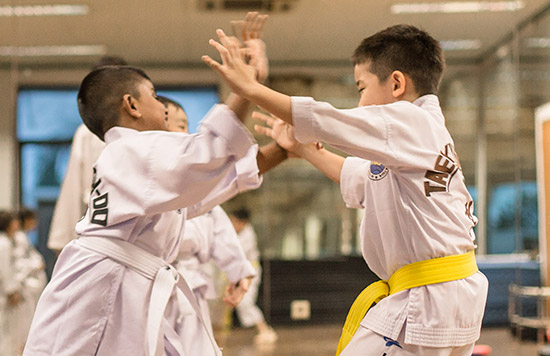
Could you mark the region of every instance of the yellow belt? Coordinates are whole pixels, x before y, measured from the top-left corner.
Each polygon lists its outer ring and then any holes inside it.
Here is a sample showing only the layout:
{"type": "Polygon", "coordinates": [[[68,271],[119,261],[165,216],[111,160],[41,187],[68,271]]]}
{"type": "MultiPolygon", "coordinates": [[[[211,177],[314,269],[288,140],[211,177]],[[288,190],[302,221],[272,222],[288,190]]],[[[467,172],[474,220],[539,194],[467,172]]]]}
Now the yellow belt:
{"type": "Polygon", "coordinates": [[[360,323],[373,303],[378,303],[381,299],[404,290],[426,285],[447,282],[466,278],[476,273],[478,269],[475,259],[474,250],[464,254],[449,256],[416,262],[406,265],[397,270],[387,281],[383,280],[375,282],[371,284],[361,292],[352,305],[346,319],[336,354],[338,356],[350,341],[359,327],[360,323]]]}

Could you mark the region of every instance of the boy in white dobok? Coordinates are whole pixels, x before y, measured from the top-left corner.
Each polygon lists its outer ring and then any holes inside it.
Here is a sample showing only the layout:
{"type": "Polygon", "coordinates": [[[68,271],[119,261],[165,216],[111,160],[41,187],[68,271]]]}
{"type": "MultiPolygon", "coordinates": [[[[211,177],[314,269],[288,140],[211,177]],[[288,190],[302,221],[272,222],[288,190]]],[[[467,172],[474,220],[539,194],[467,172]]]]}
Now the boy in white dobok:
{"type": "Polygon", "coordinates": [[[231,212],[230,218],[240,243],[248,260],[250,260],[256,271],[256,275],[252,280],[248,290],[242,300],[235,308],[237,316],[241,325],[245,327],[256,327],[257,331],[255,338],[255,342],[259,344],[270,344],[275,342],[279,338],[271,326],[268,325],[264,317],[262,310],[258,307],[257,302],[258,294],[261,281],[262,271],[260,263],[260,254],[257,243],[257,237],[253,227],[250,221],[250,211],[246,208],[242,207],[231,212]]]}
{"type": "MultiPolygon", "coordinates": [[[[205,323],[212,333],[210,315],[207,299],[214,299],[216,295],[211,277],[204,269],[204,264],[212,261],[222,270],[226,273],[231,283],[226,292],[224,300],[229,306],[234,307],[238,304],[246,293],[251,279],[257,272],[248,260],[238,239],[235,231],[228,216],[219,205],[206,213],[186,221],[184,232],[180,243],[179,252],[173,265],[184,277],[192,290],[203,313],[205,323]]],[[[201,351],[208,347],[209,340],[202,331],[201,322],[196,316],[193,309],[186,299],[179,299],[182,304],[179,327],[182,344],[186,355],[199,355],[201,351]]],[[[259,148],[259,152],[255,149],[250,149],[248,153],[236,163],[240,174],[239,183],[241,191],[258,188],[262,182],[261,175],[266,171],[259,171],[257,163],[257,154],[274,147],[272,143],[259,148]]],[[[183,108],[180,104],[166,97],[159,96],[159,100],[164,103],[168,111],[166,125],[169,131],[188,133],[188,126],[187,117],[183,108]]]]}
{"type": "MultiPolygon", "coordinates": [[[[52,279],[41,296],[23,355],[185,355],[178,333],[178,298],[183,298],[182,290],[196,307],[196,301],[187,285],[169,264],[177,254],[185,220],[203,213],[238,191],[238,168],[235,163],[247,154],[254,143],[238,115],[248,103],[232,94],[224,105],[216,105],[205,118],[198,134],[189,135],[166,132],[166,108],[157,99],[153,84],[144,72],[136,68],[122,66],[112,67],[106,66],[93,71],[82,81],[78,96],[79,108],[84,124],[107,144],[94,167],[94,179],[87,212],[76,228],[79,239],[71,241],[60,254],[52,279]]],[[[213,339],[211,348],[201,351],[201,355],[220,355],[213,339]]]]}
{"type": "Polygon", "coordinates": [[[353,55],[356,82],[360,97],[358,109],[338,110],[329,104],[302,97],[290,97],[253,82],[254,69],[246,65],[235,47],[226,43],[224,31],[218,30],[222,44],[212,40],[211,44],[221,53],[223,65],[204,55],[203,60],[224,78],[232,90],[279,117],[280,121],[262,116],[271,127],[258,130],[277,139],[280,145],[309,161],[340,185],[344,200],[349,207],[366,209],[360,229],[363,255],[371,270],[384,280],[368,288],[357,298],[348,315],[337,352],[343,355],[471,355],[474,343],[479,337],[486,299],[488,283],[486,277],[478,271],[473,251],[475,247],[473,203],[464,183],[462,171],[436,95],[444,66],[442,51],[438,42],[425,32],[409,25],[395,25],[364,39],[353,55]],[[307,143],[322,141],[353,156],[346,159],[307,143]]]}

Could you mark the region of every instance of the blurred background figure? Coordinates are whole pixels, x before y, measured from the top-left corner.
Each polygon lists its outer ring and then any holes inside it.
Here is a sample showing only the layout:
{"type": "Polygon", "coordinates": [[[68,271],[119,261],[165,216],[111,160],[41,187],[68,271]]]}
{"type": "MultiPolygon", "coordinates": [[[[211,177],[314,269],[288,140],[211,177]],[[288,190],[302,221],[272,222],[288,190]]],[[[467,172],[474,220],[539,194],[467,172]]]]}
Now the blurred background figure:
{"type": "Polygon", "coordinates": [[[16,237],[19,227],[19,223],[16,214],[1,209],[0,214],[0,348],[2,356],[11,356],[20,355],[22,350],[17,342],[19,307],[23,301],[23,288],[17,277],[17,272],[15,256],[14,252],[16,244],[16,237]]]}
{"type": "Polygon", "coordinates": [[[15,234],[15,242],[13,250],[13,257],[16,279],[21,287],[22,301],[18,306],[17,329],[15,332],[14,341],[18,349],[22,350],[26,340],[36,305],[41,294],[47,282],[47,278],[45,270],[45,262],[43,257],[29,240],[28,233],[36,229],[38,225],[38,220],[36,212],[23,207],[18,213],[19,225],[19,229],[15,234]]]}
{"type": "Polygon", "coordinates": [[[255,326],[257,330],[257,334],[255,337],[255,342],[261,344],[272,343],[276,341],[278,337],[273,328],[266,323],[264,316],[260,308],[256,305],[261,278],[260,254],[257,245],[257,236],[250,222],[250,211],[243,207],[231,212],[230,217],[244,251],[247,258],[256,269],[256,275],[253,279],[247,292],[239,305],[235,308],[237,316],[241,325],[245,327],[251,327],[255,326]]]}

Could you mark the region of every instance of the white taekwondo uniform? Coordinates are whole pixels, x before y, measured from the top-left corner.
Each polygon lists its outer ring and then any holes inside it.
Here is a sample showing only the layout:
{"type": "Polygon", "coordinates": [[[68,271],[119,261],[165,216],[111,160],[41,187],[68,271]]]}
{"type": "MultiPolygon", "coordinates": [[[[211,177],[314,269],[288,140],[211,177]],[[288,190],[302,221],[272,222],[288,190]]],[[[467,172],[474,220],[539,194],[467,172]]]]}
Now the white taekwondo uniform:
{"type": "MultiPolygon", "coordinates": [[[[438,99],[435,95],[425,95],[412,102],[402,101],[385,105],[373,105],[344,110],[337,110],[329,104],[302,97],[292,97],[292,112],[296,138],[302,142],[322,141],[354,156],[345,160],[340,176],[341,191],[347,207],[365,209],[360,231],[363,256],[370,269],[385,281],[400,267],[415,262],[444,256],[463,254],[475,248],[474,226],[478,220],[473,216],[473,202],[467,190],[451,136],[447,131],[438,99]]],[[[366,355],[365,350],[373,350],[370,346],[361,342],[361,335],[365,328],[395,341],[402,335],[402,342],[432,348],[447,348],[473,344],[479,337],[486,300],[488,284],[486,277],[480,272],[461,280],[418,287],[388,296],[368,311],[355,335],[341,355],[366,355]]]]}
{"type": "Polygon", "coordinates": [[[262,270],[259,262],[260,258],[260,254],[257,245],[257,236],[251,224],[247,223],[243,229],[237,234],[238,238],[248,260],[251,261],[256,270],[256,275],[251,282],[248,290],[241,302],[235,309],[240,322],[245,327],[251,327],[256,325],[260,322],[265,321],[263,313],[256,303],[261,279],[262,270]]]}
{"type": "MultiPolygon", "coordinates": [[[[179,254],[174,265],[185,278],[195,294],[207,323],[211,327],[208,304],[207,299],[214,299],[216,296],[213,278],[200,266],[211,261],[219,268],[226,273],[229,281],[236,283],[244,278],[254,276],[256,271],[247,258],[238,240],[233,226],[228,216],[220,206],[217,206],[210,211],[202,215],[186,221],[185,230],[180,246],[179,254]]],[[[187,305],[182,309],[187,311],[180,325],[183,347],[187,355],[199,355],[201,350],[207,349],[209,341],[200,328],[201,324],[185,298],[181,300],[187,305]]],[[[250,157],[254,163],[253,167],[256,167],[256,157],[250,157]]],[[[258,186],[262,182],[257,175],[256,181],[258,186]]]]}
{"type": "Polygon", "coordinates": [[[8,306],[8,295],[18,292],[22,294],[22,287],[20,282],[17,278],[17,273],[15,267],[15,260],[13,252],[14,246],[14,242],[5,232],[0,232],[0,348],[2,355],[11,356],[16,356],[20,351],[17,347],[17,329],[16,325],[18,320],[18,306],[8,306]]]}
{"type": "Polygon", "coordinates": [[[62,182],[50,226],[48,241],[48,248],[60,251],[67,244],[76,237],[74,228],[76,224],[83,216],[87,208],[92,182],[92,168],[106,144],[96,136],[82,123],[75,132],[72,144],[66,173],[62,182]]]}
{"type": "MultiPolygon", "coordinates": [[[[236,163],[255,145],[248,130],[225,105],[216,105],[203,120],[199,133],[191,135],[159,131],[138,131],[120,127],[111,128],[105,135],[106,146],[94,167],[95,177],[86,215],[75,227],[80,238],[69,243],[60,255],[51,280],[39,301],[24,354],[28,356],[57,355],[146,355],[149,304],[153,286],[152,281],[133,269],[86,247],[84,241],[98,237],[126,242],[168,262],[172,262],[176,256],[186,218],[199,215],[237,193],[241,184],[236,163]]],[[[164,346],[160,351],[170,356],[179,354],[177,345],[176,320],[178,304],[174,292],[168,302],[158,335],[164,335],[164,346]]],[[[203,355],[214,354],[213,350],[205,350],[203,355]]]]}
{"type": "Polygon", "coordinates": [[[45,262],[43,257],[35,248],[24,231],[17,231],[14,237],[15,243],[13,251],[14,265],[16,273],[16,279],[21,287],[22,301],[17,307],[17,324],[11,326],[15,331],[15,344],[21,349],[25,344],[37,302],[47,282],[47,278],[45,270],[45,262]]]}

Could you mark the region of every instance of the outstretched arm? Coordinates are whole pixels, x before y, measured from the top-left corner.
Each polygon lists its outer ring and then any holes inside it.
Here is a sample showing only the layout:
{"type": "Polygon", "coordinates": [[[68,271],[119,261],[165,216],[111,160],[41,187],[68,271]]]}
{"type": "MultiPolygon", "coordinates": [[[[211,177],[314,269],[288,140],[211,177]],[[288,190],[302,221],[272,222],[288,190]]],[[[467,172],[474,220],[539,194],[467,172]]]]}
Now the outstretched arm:
{"type": "Polygon", "coordinates": [[[309,162],[336,183],[340,183],[340,176],[345,158],[329,151],[323,148],[317,148],[313,143],[308,145],[302,145],[301,149],[296,152],[298,154],[309,162]]]}
{"type": "MultiPolygon", "coordinates": [[[[267,20],[268,15],[261,15],[257,12],[249,12],[244,21],[231,21],[234,36],[227,36],[224,39],[224,44],[233,46],[238,48],[238,52],[240,57],[248,61],[255,72],[256,80],[262,83],[265,81],[268,75],[268,62],[265,50],[265,45],[262,40],[263,30],[265,24],[267,20]],[[245,45],[243,49],[239,37],[245,45]]],[[[233,92],[231,92],[225,102],[228,106],[237,116],[240,120],[244,122],[248,116],[251,104],[249,100],[233,92]]]]}
{"type": "Polygon", "coordinates": [[[288,158],[288,154],[287,151],[275,142],[270,143],[260,147],[259,148],[257,156],[257,163],[259,171],[259,176],[265,173],[278,165],[288,158]]]}
{"type": "Polygon", "coordinates": [[[261,84],[257,81],[254,69],[251,65],[247,64],[244,57],[236,44],[229,40],[229,37],[219,28],[217,32],[220,42],[211,39],[209,43],[220,53],[222,60],[221,64],[206,55],[202,57],[203,61],[216,71],[224,80],[233,92],[272,113],[287,123],[292,124],[292,117],[291,100],[289,96],[275,91],[261,84]]]}
{"type": "Polygon", "coordinates": [[[340,183],[340,176],[342,168],[344,162],[344,158],[321,147],[321,145],[315,143],[311,144],[300,144],[294,137],[294,128],[280,119],[257,112],[253,112],[253,117],[264,122],[266,126],[255,125],[255,130],[259,133],[271,137],[282,147],[292,154],[305,159],[317,168],[329,178],[337,183],[340,183]]]}

